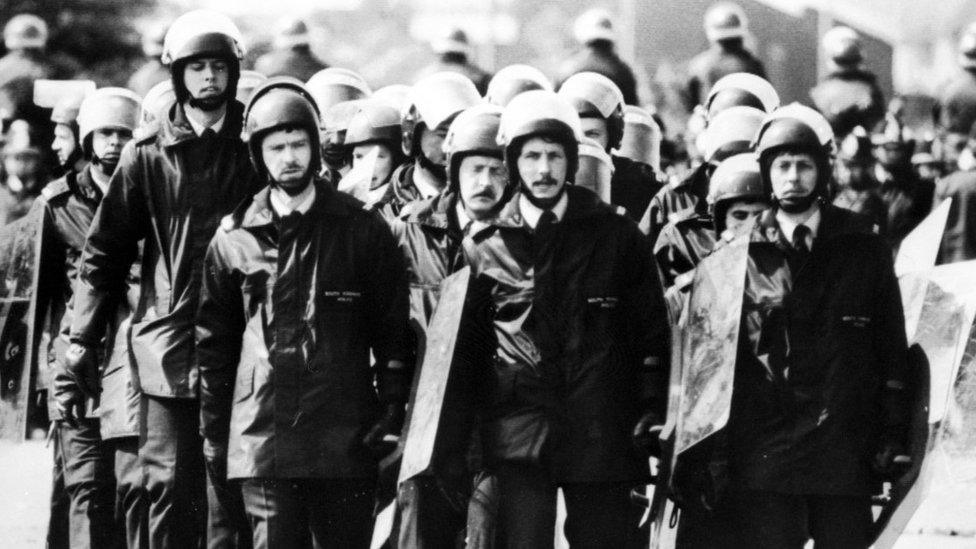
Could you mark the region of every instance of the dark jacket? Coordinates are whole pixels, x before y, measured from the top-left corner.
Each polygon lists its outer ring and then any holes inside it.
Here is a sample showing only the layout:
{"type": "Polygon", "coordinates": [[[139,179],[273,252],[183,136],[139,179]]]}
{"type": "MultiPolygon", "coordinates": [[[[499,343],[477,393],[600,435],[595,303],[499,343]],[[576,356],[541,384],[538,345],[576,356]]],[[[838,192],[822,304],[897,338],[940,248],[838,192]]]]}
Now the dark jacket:
{"type": "Polygon", "coordinates": [[[625,105],[638,105],[637,84],[632,69],[617,54],[612,43],[607,41],[598,40],[585,45],[561,65],[556,83],[557,90],[567,78],[581,72],[595,72],[608,78],[615,83],[623,94],[625,105]]]}
{"type": "Polygon", "coordinates": [[[454,209],[457,203],[456,194],[446,193],[433,198],[410,203],[403,209],[400,218],[389,220],[391,229],[405,259],[410,289],[410,320],[418,334],[424,333],[438,301],[441,281],[464,266],[465,262],[461,245],[463,236],[454,209]]]}
{"type": "Polygon", "coordinates": [[[647,461],[631,442],[631,432],[640,414],[649,411],[664,412],[669,334],[667,315],[649,244],[632,221],[619,214],[586,189],[569,186],[567,211],[562,221],[541,233],[528,228],[521,215],[516,194],[493,225],[465,239],[466,255],[479,282],[489,293],[497,346],[485,391],[483,442],[488,463],[515,462],[534,464],[547,468],[556,482],[642,481],[648,476],[647,461]],[[655,364],[645,363],[645,357],[656,357],[655,364]]]}
{"type": "Polygon", "coordinates": [[[727,75],[740,72],[750,73],[765,78],[766,74],[762,63],[750,52],[742,47],[731,47],[727,48],[716,44],[690,60],[688,68],[688,80],[686,85],[687,105],[690,112],[696,105],[703,105],[712,87],[718,80],[727,75]]]}
{"type": "Polygon", "coordinates": [[[956,172],[939,181],[936,188],[936,204],[940,203],[949,197],[953,200],[949,212],[938,257],[937,264],[943,264],[976,259],[976,171],[970,170],[956,172]]]}
{"type": "Polygon", "coordinates": [[[675,284],[678,277],[695,269],[699,262],[714,249],[716,241],[714,223],[710,216],[697,214],[692,208],[672,215],[670,220],[660,232],[654,245],[654,254],[664,288],[668,289],[675,284]]]}
{"type": "Polygon", "coordinates": [[[416,81],[435,73],[445,71],[459,73],[470,79],[474,84],[480,95],[485,96],[492,75],[486,71],[470,62],[466,55],[453,53],[443,55],[434,63],[426,67],[419,72],[416,81]]]}
{"type": "Polygon", "coordinates": [[[963,70],[942,89],[944,90],[941,99],[941,125],[949,132],[965,135],[969,134],[971,128],[976,121],[976,70],[963,70]]]}
{"type": "Polygon", "coordinates": [[[810,91],[810,96],[816,109],[826,117],[835,134],[840,137],[845,136],[857,126],[861,126],[870,131],[883,119],[886,107],[882,91],[878,85],[875,75],[861,69],[836,70],[829,74],[810,91]]]}
{"type": "Polygon", "coordinates": [[[871,224],[864,216],[823,204],[821,222],[807,261],[793,274],[787,264],[793,249],[782,236],[773,210],[767,211],[756,226],[750,247],[731,415],[729,419],[730,469],[733,489],[748,489],[795,494],[862,496],[875,493],[871,465],[883,428],[904,425],[897,407],[885,406],[892,382],[905,383],[907,350],[902,302],[890,252],[883,239],[871,232],[871,224]]]}
{"type": "Polygon", "coordinates": [[[832,200],[832,205],[866,216],[878,229],[878,234],[886,235],[888,209],[878,190],[874,188],[856,190],[850,187],[841,187],[832,200]]]}
{"type": "Polygon", "coordinates": [[[651,200],[649,207],[649,234],[651,242],[655,242],[660,231],[669,220],[672,215],[692,208],[696,214],[707,215],[708,211],[706,199],[709,185],[709,179],[706,172],[707,164],[702,163],[677,185],[664,185],[651,200]]]}
{"type": "Polygon", "coordinates": [[[318,180],[315,199],[309,212],[279,218],[270,206],[267,188],[223,221],[207,251],[196,331],[196,358],[200,373],[201,431],[208,444],[228,449],[227,478],[362,478],[376,475],[376,463],[361,442],[368,429],[379,419],[382,404],[404,404],[409,390],[409,371],[389,368],[391,359],[411,365],[413,352],[406,337],[408,308],[406,274],[392,234],[378,214],[363,210],[361,203],[318,180]]]}
{"type": "Polygon", "coordinates": [[[612,159],[614,170],[611,182],[611,203],[624,208],[628,216],[636,222],[640,221],[651,200],[662,187],[652,167],[642,162],[638,162],[622,156],[612,155],[612,159]]]}
{"type": "Polygon", "coordinates": [[[316,73],[329,67],[317,58],[309,48],[300,46],[295,48],[277,49],[260,56],[255,63],[254,70],[269,77],[280,76],[288,76],[296,78],[305,83],[316,73]]]}
{"type": "Polygon", "coordinates": [[[139,303],[132,320],[130,344],[142,392],[155,396],[193,398],[197,395],[197,372],[193,355],[193,324],[198,301],[204,253],[222,217],[257,189],[258,183],[250,164],[246,146],[240,139],[243,106],[235,101],[230,103],[222,130],[212,139],[195,135],[180,105],[173,105],[169,116],[129,143],[123,150],[119,164],[90,231],[77,284],[71,340],[94,346],[102,340],[109,315],[114,311],[127,274],[138,253],[137,242],[145,240],[141,269],[141,290],[139,303]]]}
{"type": "Polygon", "coordinates": [[[886,236],[891,247],[896,251],[902,240],[931,212],[934,196],[934,182],[920,179],[911,168],[907,166],[894,172],[886,172],[887,178],[881,181],[880,191],[881,197],[887,209],[887,215],[886,236]]]}
{"type": "Polygon", "coordinates": [[[373,206],[389,219],[399,217],[403,209],[407,204],[424,199],[414,182],[414,173],[417,168],[417,162],[408,162],[397,167],[390,176],[390,185],[388,193],[373,206]]]}

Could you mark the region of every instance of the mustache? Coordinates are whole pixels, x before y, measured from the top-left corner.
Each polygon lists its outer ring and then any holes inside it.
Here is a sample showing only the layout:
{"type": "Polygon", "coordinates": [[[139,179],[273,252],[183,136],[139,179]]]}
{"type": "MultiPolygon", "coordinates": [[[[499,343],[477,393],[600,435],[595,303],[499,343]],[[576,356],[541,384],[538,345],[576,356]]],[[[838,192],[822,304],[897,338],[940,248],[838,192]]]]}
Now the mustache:
{"type": "Polygon", "coordinates": [[[557,184],[556,179],[551,176],[543,176],[529,183],[531,185],[543,184],[544,185],[553,185],[557,184]]]}

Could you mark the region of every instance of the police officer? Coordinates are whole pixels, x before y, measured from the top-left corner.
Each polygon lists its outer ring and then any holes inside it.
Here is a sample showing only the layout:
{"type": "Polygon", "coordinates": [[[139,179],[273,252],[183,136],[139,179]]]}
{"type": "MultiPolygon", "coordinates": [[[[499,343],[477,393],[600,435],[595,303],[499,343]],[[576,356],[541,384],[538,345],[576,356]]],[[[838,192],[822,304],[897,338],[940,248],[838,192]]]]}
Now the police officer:
{"type": "Polygon", "coordinates": [[[858,126],[842,140],[838,150],[835,168],[837,191],[832,200],[833,205],[867,216],[878,229],[881,234],[885,234],[887,223],[888,209],[880,194],[877,182],[874,176],[874,167],[875,161],[871,148],[871,142],[864,129],[858,126]]]}
{"type": "MultiPolygon", "coordinates": [[[[124,288],[126,275],[137,254],[137,243],[145,238],[141,275],[140,305],[132,319],[130,346],[141,390],[139,455],[149,497],[149,547],[195,547],[202,539],[204,522],[205,473],[199,432],[198,369],[195,364],[192,328],[197,305],[204,251],[221,217],[257,188],[244,143],[240,140],[243,106],[234,100],[243,47],[238,29],[224,15],[200,9],[180,16],[168,30],[163,57],[170,67],[176,101],[165,117],[143,130],[123,152],[108,191],[89,231],[77,284],[67,368],[84,390],[95,393],[96,348],[103,339],[108,318],[124,288]]],[[[247,529],[238,500],[213,470],[209,476],[211,543],[231,540],[247,529]]]]}
{"type": "Polygon", "coordinates": [[[225,468],[227,477],[239,480],[255,547],[368,547],[378,458],[386,448],[382,439],[399,433],[409,389],[412,352],[406,339],[408,302],[405,271],[391,232],[378,214],[365,211],[359,201],[337,191],[319,176],[318,115],[310,96],[298,85],[272,79],[256,91],[246,111],[245,132],[254,168],[270,185],[243,203],[222,222],[207,251],[196,331],[201,401],[201,430],[214,467],[225,468]]]}
{"type": "MultiPolygon", "coordinates": [[[[937,182],[935,201],[937,205],[949,197],[952,201],[936,264],[944,264],[968,260],[976,258],[976,220],[973,213],[976,206],[976,165],[972,165],[964,169],[960,169],[937,182]]],[[[976,123],[973,124],[966,147],[967,154],[976,154],[976,123]]]]}
{"type": "MultiPolygon", "coordinates": [[[[663,187],[652,199],[649,208],[641,222],[641,226],[649,235],[654,242],[660,230],[668,221],[671,215],[692,208],[699,215],[707,214],[708,173],[709,163],[705,162],[698,166],[685,177],[663,187]]],[[[722,111],[734,107],[750,107],[770,113],[779,107],[780,101],[777,93],[770,83],[763,78],[749,73],[734,73],[725,76],[718,80],[707,95],[704,105],[708,120],[716,118],[722,111]]],[[[723,132],[709,132],[709,138],[715,147],[721,147],[721,141],[715,138],[723,132]]]]}
{"type": "Polygon", "coordinates": [[[269,77],[280,76],[289,76],[305,82],[317,73],[327,68],[327,64],[318,59],[312,52],[309,31],[306,23],[300,19],[287,17],[277,22],[272,50],[258,58],[253,68],[257,71],[269,77]]]}
{"type": "Polygon", "coordinates": [[[868,547],[872,521],[871,500],[879,474],[890,478],[893,457],[903,451],[907,432],[905,397],[907,347],[901,299],[888,247],[866,218],[822,202],[830,180],[829,155],[815,129],[799,118],[770,116],[756,137],[763,182],[775,203],[760,219],[750,242],[743,315],[744,334],[740,339],[728,432],[730,482],[726,501],[735,525],[728,546],[800,548],[811,538],[817,547],[868,547]]]}
{"type": "Polygon", "coordinates": [[[887,227],[886,236],[893,249],[897,249],[902,239],[914,229],[931,211],[934,197],[934,182],[919,180],[910,162],[914,146],[914,141],[900,119],[895,114],[889,113],[875,134],[871,137],[875,159],[875,178],[879,182],[881,195],[887,208],[887,227]]]}
{"type": "Polygon", "coordinates": [[[0,226],[7,224],[27,215],[47,178],[43,163],[39,132],[24,120],[15,120],[11,124],[6,136],[0,156],[2,162],[0,188],[0,226]]]}
{"type": "Polygon", "coordinates": [[[561,65],[556,82],[557,89],[571,76],[580,72],[594,72],[609,78],[618,88],[624,96],[624,102],[629,105],[638,105],[638,100],[636,79],[630,66],[620,58],[615,49],[616,34],[612,17],[606,10],[595,8],[582,13],[574,23],[573,31],[574,37],[580,49],[561,65]]]}
{"type": "Polygon", "coordinates": [[[423,69],[418,75],[417,81],[435,73],[446,71],[458,72],[473,82],[479,94],[484,95],[487,91],[492,75],[470,61],[471,53],[471,45],[467,34],[462,28],[454,26],[442,27],[440,32],[431,40],[431,49],[438,58],[436,62],[423,69]]]}
{"type": "Polygon", "coordinates": [[[958,47],[958,62],[961,70],[943,89],[943,93],[941,97],[941,125],[951,136],[949,145],[958,144],[960,149],[965,145],[967,133],[976,121],[976,22],[972,22],[962,33],[958,47]]]}
{"type": "Polygon", "coordinates": [[[306,87],[313,97],[320,113],[322,126],[320,131],[323,162],[327,173],[335,185],[349,168],[348,158],[344,144],[345,132],[352,117],[359,109],[360,104],[356,101],[368,98],[373,92],[361,75],[349,69],[330,67],[316,73],[306,82],[306,87]]]}
{"type": "Polygon", "coordinates": [[[693,58],[689,63],[689,77],[686,87],[689,112],[697,105],[703,105],[712,86],[722,77],[732,73],[745,72],[765,78],[765,71],[762,63],[750,52],[745,48],[744,42],[748,32],[746,14],[739,5],[729,2],[723,2],[712,5],[705,14],[704,22],[705,32],[712,47],[693,58]]]}
{"type": "Polygon", "coordinates": [[[862,47],[860,38],[855,31],[847,27],[839,26],[831,29],[823,35],[822,47],[828,59],[828,75],[811,90],[810,95],[814,105],[828,120],[835,134],[841,139],[856,127],[873,128],[885,115],[885,101],[875,75],[864,68],[862,47]]]}
{"type": "Polygon", "coordinates": [[[366,191],[361,194],[367,198],[363,201],[369,206],[388,202],[392,196],[391,176],[395,170],[406,162],[407,158],[401,148],[400,113],[390,105],[374,100],[368,100],[363,102],[358,112],[352,117],[345,135],[344,144],[351,159],[350,164],[353,170],[375,151],[376,158],[366,191]]]}
{"type": "Polygon", "coordinates": [[[104,357],[98,384],[102,391],[97,400],[87,402],[83,391],[65,370],[66,335],[71,322],[72,291],[88,229],[119,161],[122,148],[131,140],[137,124],[140,98],[131,91],[121,88],[103,88],[89,95],[78,107],[76,121],[70,119],[70,113],[59,112],[57,127],[74,125],[80,140],[78,146],[86,163],[80,171],[72,170],[43,189],[40,200],[45,210],[46,238],[42,268],[53,275],[50,284],[50,328],[52,336],[49,360],[51,369],[55,372],[54,396],[60,419],[55,428],[55,460],[62,462],[66,489],[69,496],[69,538],[71,547],[107,547],[127,541],[136,548],[146,534],[142,528],[145,510],[140,470],[137,461],[137,395],[129,389],[132,385],[124,334],[118,331],[119,323],[131,313],[130,302],[123,297],[102,348],[104,357]],[[99,415],[91,414],[96,406],[99,415]]]}
{"type": "Polygon", "coordinates": [[[129,77],[127,87],[142,97],[146,97],[151,89],[158,84],[170,80],[170,74],[168,69],[163,63],[161,58],[163,53],[164,41],[167,30],[167,26],[158,24],[147,29],[142,38],[142,49],[147,61],[129,77]]]}
{"type": "MultiPolygon", "coordinates": [[[[706,171],[709,190],[704,203],[707,209],[703,212],[690,208],[672,213],[667,224],[662,228],[654,244],[654,252],[662,277],[662,283],[666,289],[672,287],[680,276],[692,270],[714,247],[715,242],[727,225],[724,209],[719,207],[719,218],[715,217],[715,198],[725,193],[717,191],[713,175],[726,159],[752,151],[752,141],[765,117],[763,111],[751,107],[737,106],[725,110],[718,114],[706,131],[705,163],[709,167],[706,171]]],[[[739,165],[734,163],[725,170],[727,171],[739,165]]],[[[739,172],[725,176],[736,181],[731,175],[739,172]]],[[[684,282],[691,282],[686,278],[684,282]]]]}
{"type": "Polygon", "coordinates": [[[443,142],[451,122],[460,112],[482,102],[474,84],[467,78],[455,72],[439,72],[418,81],[411,90],[409,102],[401,113],[402,150],[413,161],[403,165],[395,171],[391,179],[393,195],[382,207],[386,216],[397,216],[405,204],[417,200],[430,198],[440,193],[447,184],[446,157],[443,148],[443,142]]]}
{"type": "Polygon", "coordinates": [[[667,318],[649,247],[635,224],[590,192],[572,184],[582,132],[577,113],[563,98],[546,91],[529,91],[513,99],[503,113],[499,131],[510,179],[518,182],[518,191],[503,205],[496,219],[473,234],[465,252],[478,283],[488,295],[497,347],[486,368],[489,379],[479,385],[484,391],[482,442],[486,466],[498,479],[498,542],[507,547],[543,547],[553,545],[557,488],[562,488],[566,503],[566,537],[572,547],[623,547],[637,535],[635,511],[627,496],[632,486],[647,483],[647,457],[631,439],[660,420],[664,402],[668,332],[667,318]]]}
{"type": "Polygon", "coordinates": [[[503,68],[494,75],[488,85],[485,95],[486,101],[497,106],[504,107],[516,96],[523,92],[538,89],[552,91],[552,84],[546,76],[536,68],[528,65],[520,64],[513,64],[503,68]]]}
{"type": "MultiPolygon", "coordinates": [[[[610,79],[593,72],[582,72],[569,77],[559,89],[558,94],[573,106],[580,117],[584,136],[594,140],[609,154],[620,147],[624,131],[624,99],[622,93],[610,79]]],[[[623,207],[631,218],[638,221],[646,210],[652,198],[661,187],[656,174],[649,164],[634,161],[626,157],[612,154],[613,174],[611,184],[610,203],[623,207]]]]}
{"type": "MultiPolygon", "coordinates": [[[[447,156],[448,186],[445,191],[431,198],[407,204],[397,219],[390,224],[405,258],[410,284],[411,323],[420,340],[425,340],[430,319],[439,300],[439,285],[443,279],[466,265],[462,247],[463,236],[474,226],[495,216],[511,191],[497,136],[502,110],[494,105],[478,105],[462,111],[450,125],[443,147],[447,156]]],[[[451,440],[444,443],[455,449],[433,475],[421,475],[401,484],[397,495],[400,515],[399,547],[453,547],[458,534],[464,530],[471,480],[465,461],[466,440],[451,440]]],[[[458,410],[451,421],[457,426],[469,424],[471,417],[458,410]]]]}
{"type": "Polygon", "coordinates": [[[5,94],[12,103],[12,110],[8,115],[11,120],[20,119],[26,120],[33,127],[41,128],[41,133],[46,135],[50,128],[47,111],[32,104],[32,98],[34,82],[38,79],[56,79],[69,77],[68,69],[60,63],[52,60],[45,50],[49,35],[47,23],[36,15],[24,13],[13,16],[6,24],[3,31],[4,44],[7,52],[0,60],[0,94],[5,94]]]}

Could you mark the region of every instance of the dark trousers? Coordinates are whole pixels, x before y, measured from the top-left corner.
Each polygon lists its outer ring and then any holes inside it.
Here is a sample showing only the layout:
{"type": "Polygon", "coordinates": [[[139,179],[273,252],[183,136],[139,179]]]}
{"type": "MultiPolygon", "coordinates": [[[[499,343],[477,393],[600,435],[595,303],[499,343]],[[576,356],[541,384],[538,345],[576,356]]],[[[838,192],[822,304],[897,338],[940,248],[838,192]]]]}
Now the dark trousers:
{"type": "Polygon", "coordinates": [[[464,539],[462,535],[466,522],[466,501],[459,500],[455,502],[450,501],[438,484],[437,479],[431,476],[418,476],[403,482],[398,489],[397,504],[400,518],[397,547],[401,549],[423,548],[428,549],[451,549],[457,546],[458,538],[464,539]]]}
{"type": "Polygon", "coordinates": [[[252,534],[244,507],[241,490],[238,481],[229,481],[225,478],[215,479],[208,469],[207,474],[207,496],[208,510],[207,533],[207,549],[248,549],[252,547],[252,534]]]}
{"type": "Polygon", "coordinates": [[[813,539],[815,549],[867,548],[870,544],[870,533],[872,522],[871,502],[868,496],[858,497],[781,494],[761,491],[741,491],[730,496],[730,514],[738,540],[738,546],[742,547],[780,549],[803,548],[808,539],[813,539]]]}
{"type": "Polygon", "coordinates": [[[101,440],[98,419],[80,419],[76,428],[60,421],[56,429],[57,445],[63,469],[64,488],[69,497],[69,545],[73,548],[104,548],[118,545],[121,537],[115,521],[114,510],[115,497],[114,454],[111,445],[101,440]]]}
{"type": "Polygon", "coordinates": [[[53,452],[52,485],[51,489],[50,508],[46,545],[47,549],[65,549],[69,547],[69,519],[70,499],[64,485],[64,471],[60,439],[56,431],[59,427],[59,422],[52,425],[55,430],[52,440],[53,452]]]}
{"type": "Polygon", "coordinates": [[[148,504],[146,492],[143,483],[143,476],[138,457],[138,437],[125,437],[108,441],[114,449],[114,464],[116,484],[115,515],[116,521],[124,535],[123,545],[131,549],[148,549],[148,504]]]}
{"type": "Polygon", "coordinates": [[[566,505],[565,535],[572,548],[620,548],[633,547],[637,544],[638,526],[641,510],[629,500],[632,483],[616,482],[568,483],[558,484],[552,481],[547,472],[538,467],[515,465],[503,465],[496,470],[499,492],[497,546],[508,549],[552,547],[555,533],[557,488],[562,488],[566,505]]]}
{"type": "Polygon", "coordinates": [[[199,403],[195,400],[158,397],[142,394],[140,404],[140,416],[139,459],[143,472],[148,498],[149,548],[158,549],[201,547],[204,542],[207,512],[204,462],[202,452],[202,440],[199,434],[199,403]]]}
{"type": "Polygon", "coordinates": [[[372,527],[372,514],[375,491],[375,479],[244,479],[241,484],[244,505],[253,533],[253,545],[256,549],[275,548],[299,548],[311,546],[317,548],[356,549],[369,547],[372,527]]]}

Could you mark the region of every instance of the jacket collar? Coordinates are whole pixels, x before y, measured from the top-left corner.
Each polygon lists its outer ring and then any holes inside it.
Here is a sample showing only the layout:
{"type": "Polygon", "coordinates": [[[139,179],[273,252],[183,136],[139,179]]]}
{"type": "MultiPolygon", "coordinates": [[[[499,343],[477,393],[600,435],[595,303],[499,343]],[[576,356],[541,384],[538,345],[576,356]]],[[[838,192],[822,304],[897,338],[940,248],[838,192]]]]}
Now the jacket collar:
{"type": "MultiPolygon", "coordinates": [[[[315,186],[316,194],[315,199],[310,209],[305,215],[322,216],[346,216],[350,215],[350,209],[343,201],[343,197],[324,180],[317,177],[311,182],[315,186]]],[[[275,216],[270,201],[270,186],[265,186],[249,201],[245,201],[240,207],[243,211],[241,219],[241,228],[256,228],[269,225],[274,222],[275,216]]]]}
{"type": "MultiPolygon", "coordinates": [[[[590,190],[567,183],[565,190],[568,199],[567,208],[561,223],[572,222],[588,218],[614,214],[614,209],[604,203],[590,190]]],[[[511,198],[502,209],[496,219],[488,223],[489,226],[512,228],[523,227],[529,228],[521,212],[519,205],[519,199],[522,191],[514,192],[511,198]]]]}
{"type": "MultiPolygon", "coordinates": [[[[820,206],[821,219],[813,247],[817,248],[818,244],[844,234],[861,233],[871,233],[870,222],[865,217],[821,201],[820,206]]],[[[776,208],[775,206],[763,212],[752,235],[751,242],[765,242],[789,247],[776,219],[776,208]]]]}
{"type": "MultiPolygon", "coordinates": [[[[170,147],[199,138],[193,129],[183,107],[180,103],[175,103],[170,109],[167,116],[163,118],[160,130],[161,144],[165,147],[170,147]]],[[[243,122],[244,106],[236,100],[232,100],[228,103],[222,128],[217,133],[217,137],[229,140],[240,140],[243,122]]]]}
{"type": "Polygon", "coordinates": [[[90,163],[86,163],[84,167],[77,173],[69,173],[67,179],[69,185],[77,194],[85,199],[99,204],[103,196],[101,190],[95,183],[92,178],[91,171],[92,167],[90,163]]]}
{"type": "Polygon", "coordinates": [[[452,211],[457,203],[457,196],[452,192],[446,191],[436,196],[421,201],[410,203],[416,205],[406,207],[400,217],[403,222],[414,223],[434,228],[443,229],[455,228],[456,223],[452,211]]]}

